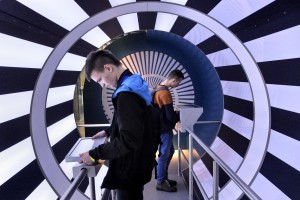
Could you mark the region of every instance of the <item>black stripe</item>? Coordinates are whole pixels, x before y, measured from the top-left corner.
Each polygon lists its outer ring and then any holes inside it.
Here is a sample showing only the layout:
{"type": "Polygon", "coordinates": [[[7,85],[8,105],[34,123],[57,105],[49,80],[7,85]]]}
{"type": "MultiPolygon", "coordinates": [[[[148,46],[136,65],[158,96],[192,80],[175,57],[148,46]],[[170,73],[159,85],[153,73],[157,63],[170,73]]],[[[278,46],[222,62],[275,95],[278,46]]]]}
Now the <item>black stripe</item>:
{"type": "MultiPolygon", "coordinates": [[[[6,200],[15,200],[26,199],[38,186],[44,179],[44,177],[40,170],[40,169],[35,159],[34,161],[29,164],[25,167],[19,172],[2,185],[1,184],[0,191],[0,195],[1,199],[6,200]]],[[[18,154],[18,152],[15,153],[18,154]]]]}
{"type": "MultiPolygon", "coordinates": [[[[0,95],[5,94],[29,91],[33,90],[37,80],[37,78],[40,72],[40,69],[26,68],[4,67],[0,67],[0,95]]],[[[76,84],[77,79],[79,76],[79,72],[73,71],[69,71],[57,70],[54,75],[51,83],[50,87],[57,87],[76,84]]]]}
{"type": "MultiPolygon", "coordinates": [[[[75,0],[76,3],[90,16],[92,16],[98,13],[107,9],[111,8],[111,5],[109,1],[107,0],[100,0],[102,1],[94,0],[89,0],[88,3],[84,0],[75,0]]],[[[113,38],[124,33],[116,17],[113,19],[109,20],[99,25],[99,26],[108,37],[113,38]]]]}
{"type": "Polygon", "coordinates": [[[241,116],[242,116],[251,120],[253,120],[253,102],[237,98],[225,95],[224,96],[224,108],[241,116]]]}
{"type": "Polygon", "coordinates": [[[0,152],[10,147],[27,138],[30,137],[29,119],[29,115],[26,115],[21,117],[5,122],[0,124],[0,128],[1,132],[0,137],[0,152]]]}
{"type": "Polygon", "coordinates": [[[271,107],[271,129],[279,132],[287,136],[297,140],[300,141],[300,136],[299,132],[300,128],[300,114],[293,112],[288,111],[277,108],[271,107]]]}
{"type": "Polygon", "coordinates": [[[170,32],[178,35],[184,37],[197,23],[193,21],[182,17],[178,17],[170,31],[170,32]]]}
{"type": "Polygon", "coordinates": [[[4,67],[0,67],[0,95],[5,94],[14,93],[33,90],[36,80],[40,71],[40,69],[35,69],[29,68],[31,69],[24,68],[4,67]]]}
{"type": "MultiPolygon", "coordinates": [[[[296,86],[300,86],[300,81],[299,77],[300,71],[300,58],[291,59],[263,62],[257,63],[259,67],[264,79],[266,84],[290,85],[296,86]]],[[[217,67],[215,68],[221,80],[231,81],[248,82],[246,75],[241,65],[231,65],[233,66],[217,67]]]]}
{"type": "MultiPolygon", "coordinates": [[[[194,177],[193,179],[193,200],[204,200],[203,196],[199,189],[198,185],[194,177]]],[[[189,168],[187,168],[182,171],[182,177],[186,186],[189,187],[189,168]]]]}
{"type": "Polygon", "coordinates": [[[300,193],[299,189],[300,181],[300,175],[299,171],[293,168],[276,157],[271,154],[267,152],[262,166],[260,170],[260,173],[271,182],[285,194],[290,198],[293,199],[300,199],[300,193]]]}
{"type": "Polygon", "coordinates": [[[199,11],[200,11],[204,13],[208,13],[222,0],[200,0],[202,1],[194,0],[188,0],[185,6],[190,7],[199,11]]]}
{"type": "MultiPolygon", "coordinates": [[[[205,154],[201,159],[204,164],[209,172],[213,177],[213,159],[208,155],[210,154],[205,154]]],[[[221,188],[225,186],[226,184],[230,179],[228,175],[223,171],[221,167],[219,167],[219,187],[221,188]]]]}
{"type": "Polygon", "coordinates": [[[233,81],[244,82],[248,82],[247,76],[246,75],[241,65],[232,65],[234,66],[218,67],[215,68],[220,78],[220,80],[233,81]]]}
{"type": "Polygon", "coordinates": [[[58,163],[61,163],[65,158],[65,157],[67,154],[71,149],[76,142],[80,137],[79,133],[77,129],[75,129],[67,135],[52,147],[53,152],[56,158],[58,163]]]}
{"type": "MultiPolygon", "coordinates": [[[[200,0],[202,1],[196,0],[188,0],[185,6],[188,7],[189,7],[202,12],[206,14],[210,12],[220,1],[221,0],[200,0]]],[[[183,37],[197,24],[194,21],[190,20],[188,20],[182,17],[178,17],[172,28],[170,32],[174,33],[183,37]]]]}
{"type": "Polygon", "coordinates": [[[252,200],[244,194],[243,194],[241,198],[239,199],[242,200],[252,200]]]}
{"type": "Polygon", "coordinates": [[[100,27],[108,36],[108,37],[113,38],[117,37],[118,36],[123,34],[124,33],[123,30],[118,21],[117,18],[116,18],[109,20],[101,24],[100,27]]]}
{"type": "MultiPolygon", "coordinates": [[[[242,20],[231,26],[229,28],[242,42],[246,42],[258,38],[280,31],[296,26],[300,24],[300,11],[299,13],[300,6],[300,2],[297,0],[277,0],[268,5],[242,20]]],[[[227,48],[227,45],[219,40],[216,35],[211,37],[197,46],[207,54],[208,54],[227,48]]]]}
{"type": "Polygon", "coordinates": [[[224,124],[222,124],[218,136],[222,141],[228,145],[237,153],[242,157],[244,157],[248,148],[249,144],[249,140],[244,137],[230,128],[224,124]]]}
{"type": "Polygon", "coordinates": [[[157,13],[155,12],[141,12],[137,14],[139,15],[138,16],[139,26],[140,30],[145,30],[154,29],[155,27],[156,19],[157,17],[157,13]]]}
{"type": "Polygon", "coordinates": [[[300,58],[296,58],[298,59],[294,59],[282,60],[274,61],[258,63],[259,66],[264,78],[266,83],[269,84],[289,85],[300,86],[300,80],[299,76],[300,72],[300,58]]]}
{"type": "Polygon", "coordinates": [[[53,106],[46,109],[46,123],[47,127],[48,127],[66,117],[73,113],[73,100],[69,100],[69,101],[53,106]]]}
{"type": "MultiPolygon", "coordinates": [[[[9,35],[36,43],[46,46],[54,48],[58,43],[69,31],[63,28],[39,14],[33,11],[20,3],[16,1],[2,1],[0,5],[0,32],[9,35]]],[[[81,39],[80,39],[71,47],[72,48],[68,51],[74,54],[80,55],[85,57],[90,51],[95,49],[95,47],[87,42],[81,39]]]]}
{"type": "MultiPolygon", "coordinates": [[[[0,151],[2,151],[31,136],[30,134],[29,119],[29,115],[25,115],[25,116],[20,117],[0,124],[0,128],[1,132],[0,137],[0,151]]],[[[73,113],[73,101],[71,100],[49,108],[47,108],[46,113],[46,121],[48,126],[49,126],[56,122],[73,113]]]]}
{"type": "MultiPolygon", "coordinates": [[[[139,12],[138,14],[137,12],[139,24],[139,30],[149,30],[149,29],[153,30],[155,28],[155,24],[157,19],[157,13],[155,12],[139,12]]],[[[161,0],[149,0],[152,2],[158,2],[161,0]]],[[[136,0],[136,2],[146,2],[143,0],[136,0]]]]}
{"type": "Polygon", "coordinates": [[[54,75],[53,76],[50,86],[50,88],[58,87],[62,86],[75,85],[80,75],[80,72],[76,71],[70,71],[56,70],[54,75]]]}

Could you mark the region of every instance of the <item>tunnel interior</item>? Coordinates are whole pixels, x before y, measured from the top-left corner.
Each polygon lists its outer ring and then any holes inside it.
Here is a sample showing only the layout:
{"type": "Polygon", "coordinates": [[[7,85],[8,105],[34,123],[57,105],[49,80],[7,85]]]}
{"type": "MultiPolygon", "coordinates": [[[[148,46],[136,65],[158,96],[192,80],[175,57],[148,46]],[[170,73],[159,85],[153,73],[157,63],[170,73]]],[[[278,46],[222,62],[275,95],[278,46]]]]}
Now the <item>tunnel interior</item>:
{"type": "MultiPolygon", "coordinates": [[[[222,88],[219,77],[215,69],[209,60],[200,49],[185,39],[174,34],[162,31],[152,30],[146,30],[144,31],[136,31],[120,36],[104,45],[100,49],[107,49],[114,53],[118,59],[122,61],[123,67],[128,68],[134,73],[138,73],[142,75],[148,83],[150,88],[154,87],[166,78],[170,71],[174,69],[182,70],[184,74],[185,80],[176,88],[170,90],[174,100],[174,106],[187,105],[191,105],[195,104],[203,108],[204,112],[197,121],[214,121],[215,123],[198,124],[194,126],[194,130],[198,137],[205,143],[210,146],[217,135],[221,124],[224,106],[223,103],[223,95],[222,88]]],[[[83,95],[84,109],[84,119],[86,124],[102,124],[110,122],[112,117],[113,109],[110,97],[114,90],[108,88],[102,89],[97,83],[85,81],[83,95]]],[[[188,149],[188,133],[181,133],[182,137],[181,148],[188,149]]],[[[102,128],[86,128],[85,132],[86,136],[92,136],[102,128]]],[[[199,145],[194,146],[200,156],[205,153],[199,145]]],[[[177,146],[177,139],[174,137],[174,145],[177,146]]]]}

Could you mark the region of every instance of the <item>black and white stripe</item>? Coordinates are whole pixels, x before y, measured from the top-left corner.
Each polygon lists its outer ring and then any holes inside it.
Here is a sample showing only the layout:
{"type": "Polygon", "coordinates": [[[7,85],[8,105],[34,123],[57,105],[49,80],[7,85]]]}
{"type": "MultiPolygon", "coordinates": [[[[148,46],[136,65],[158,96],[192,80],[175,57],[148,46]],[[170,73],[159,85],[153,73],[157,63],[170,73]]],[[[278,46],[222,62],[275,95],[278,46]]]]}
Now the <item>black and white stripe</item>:
{"type": "MultiPolygon", "coordinates": [[[[8,168],[1,168],[0,183],[0,196],[5,199],[36,199],[43,196],[58,198],[40,172],[34,155],[30,138],[29,117],[31,97],[37,77],[43,64],[52,50],[65,35],[81,22],[94,14],[117,5],[114,1],[90,1],[76,0],[70,4],[59,1],[42,2],[47,9],[37,6],[39,2],[2,0],[0,4],[0,41],[1,45],[0,60],[0,104],[5,106],[0,107],[0,161],[7,164],[8,168]],[[50,4],[56,5],[55,10],[50,4]],[[54,18],[51,12],[58,17],[54,18]],[[35,179],[31,178],[34,173],[35,179]]],[[[249,1],[243,2],[231,0],[215,1],[205,1],[187,0],[184,5],[208,14],[230,29],[247,47],[257,62],[265,81],[270,100],[272,121],[269,142],[265,158],[260,170],[250,186],[264,199],[299,199],[300,195],[297,189],[300,178],[300,164],[296,154],[300,149],[299,125],[300,115],[299,62],[300,6],[298,0],[258,1],[249,1]]],[[[235,171],[243,164],[243,159],[251,142],[253,123],[253,99],[246,74],[236,57],[222,40],[200,25],[181,17],[175,16],[167,28],[160,25],[162,13],[144,12],[130,15],[130,21],[120,17],[105,22],[83,37],[71,48],[56,72],[52,81],[46,109],[49,139],[57,160],[67,176],[71,179],[71,166],[62,161],[67,150],[78,137],[72,111],[72,101],[76,81],[87,54],[109,40],[127,32],[136,30],[153,29],[157,27],[162,30],[174,33],[183,37],[199,47],[209,58],[219,74],[224,93],[224,115],[219,135],[210,147],[235,171]]],[[[206,154],[194,168],[208,195],[212,195],[212,176],[211,159],[206,154]]],[[[129,57],[136,60],[136,67],[134,71],[142,73],[148,70],[137,57],[147,54],[139,53],[129,57]]],[[[177,93],[179,95],[193,95],[193,90],[187,81],[177,93]]],[[[221,172],[220,187],[225,194],[229,179],[221,172]]],[[[172,63],[166,58],[160,56],[160,63],[172,63]]],[[[166,74],[168,71],[154,71],[154,74],[166,74]]],[[[148,80],[154,85],[159,79],[148,80]]],[[[82,190],[86,189],[88,183],[84,183],[82,190]]],[[[191,100],[179,100],[180,104],[191,100]]]]}

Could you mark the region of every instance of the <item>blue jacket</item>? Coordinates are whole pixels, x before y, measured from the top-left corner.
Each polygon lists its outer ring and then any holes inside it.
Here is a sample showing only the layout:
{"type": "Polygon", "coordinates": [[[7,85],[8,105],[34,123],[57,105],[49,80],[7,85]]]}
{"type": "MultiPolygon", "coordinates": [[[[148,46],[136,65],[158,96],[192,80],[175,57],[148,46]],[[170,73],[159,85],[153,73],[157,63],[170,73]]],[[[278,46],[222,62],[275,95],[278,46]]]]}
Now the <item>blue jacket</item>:
{"type": "Polygon", "coordinates": [[[139,96],[143,98],[146,103],[146,105],[150,105],[152,99],[151,94],[149,90],[147,82],[138,74],[132,74],[134,75],[129,76],[122,81],[115,91],[112,97],[112,98],[116,98],[117,96],[120,92],[131,92],[135,93],[139,96]]]}

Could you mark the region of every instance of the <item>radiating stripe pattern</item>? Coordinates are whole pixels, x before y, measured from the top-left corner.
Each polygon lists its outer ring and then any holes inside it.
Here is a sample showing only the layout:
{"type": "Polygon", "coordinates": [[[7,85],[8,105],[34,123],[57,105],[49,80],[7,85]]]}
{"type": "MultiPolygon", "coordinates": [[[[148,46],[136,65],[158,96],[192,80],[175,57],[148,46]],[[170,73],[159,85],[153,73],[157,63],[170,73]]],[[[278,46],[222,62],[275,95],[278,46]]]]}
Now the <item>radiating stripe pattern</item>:
{"type": "MultiPolygon", "coordinates": [[[[263,199],[300,199],[299,187],[300,183],[300,162],[297,154],[300,150],[299,122],[300,118],[299,74],[300,56],[299,52],[300,40],[300,4],[298,0],[279,0],[249,1],[225,0],[217,2],[189,0],[177,1],[169,1],[199,10],[207,4],[211,10],[206,10],[207,15],[217,20],[233,32],[244,44],[257,62],[265,81],[270,100],[272,118],[269,141],[264,162],[260,170],[251,184],[251,188],[263,199]]],[[[17,1],[3,0],[0,4],[0,71],[2,77],[10,69],[10,74],[15,73],[11,78],[34,82],[37,76],[25,77],[18,73],[18,69],[26,70],[30,74],[34,74],[40,69],[58,40],[64,38],[64,32],[70,31],[77,25],[89,17],[87,9],[97,12],[102,11],[96,1],[87,2],[81,1],[48,1],[44,2],[21,0],[17,1]],[[83,3],[86,7],[79,7],[83,3]]],[[[24,90],[22,86],[14,84],[13,80],[8,83],[1,77],[0,84],[0,150],[0,161],[8,165],[0,170],[0,199],[56,199],[57,196],[39,171],[35,158],[30,138],[29,116],[31,96],[34,88],[24,90]],[[4,87],[13,92],[2,93],[4,87]],[[30,174],[36,174],[35,179],[31,179],[30,174]]],[[[253,119],[250,115],[253,111],[254,102],[245,73],[232,51],[207,29],[200,24],[197,24],[181,36],[201,48],[202,47],[219,74],[225,97],[225,107],[221,130],[211,147],[235,172],[243,163],[243,158],[252,139],[253,119]],[[238,145],[247,146],[242,148],[238,145]]],[[[58,162],[67,177],[71,179],[71,166],[63,161],[65,152],[77,138],[76,129],[68,103],[72,98],[75,83],[69,83],[67,74],[80,71],[84,61],[84,55],[94,47],[98,47],[111,39],[104,33],[115,33],[113,26],[103,26],[103,30],[97,27],[81,38],[83,46],[78,45],[76,51],[70,51],[57,69],[64,72],[66,82],[61,82],[58,87],[51,87],[46,108],[49,112],[62,111],[60,116],[49,116],[49,139],[58,162]]],[[[123,66],[142,75],[151,87],[161,82],[172,69],[179,69],[185,72],[185,79],[179,87],[171,91],[175,104],[193,103],[195,97],[193,85],[183,66],[171,57],[160,52],[152,51],[141,51],[128,55],[121,59],[123,66]]],[[[153,24],[152,28],[166,31],[181,30],[186,26],[178,16],[159,13],[151,22],[139,20],[139,15],[135,13],[117,18],[117,28],[125,33],[148,26],[140,22],[153,24]]],[[[212,197],[212,188],[211,159],[206,155],[194,164],[194,169],[208,196],[212,197]]],[[[224,182],[221,186],[221,199],[230,199],[239,189],[225,177],[221,175],[220,179],[224,182]]],[[[112,118],[112,106],[111,97],[113,90],[105,88],[102,94],[103,106],[108,119],[112,118]]],[[[120,5],[119,1],[103,0],[112,7],[120,5]]]]}
{"type": "MultiPolygon", "coordinates": [[[[188,74],[184,68],[180,63],[170,56],[164,53],[155,51],[141,51],[130,54],[124,57],[120,60],[124,68],[129,69],[132,73],[136,73],[142,75],[142,76],[148,84],[150,90],[152,89],[162,82],[168,75],[171,71],[176,69],[181,70],[184,75],[184,79],[179,86],[175,88],[170,90],[173,100],[173,104],[177,106],[187,104],[193,104],[195,96],[194,95],[194,90],[191,79],[190,79],[188,74]]],[[[108,120],[111,122],[113,114],[113,107],[111,99],[113,93],[113,89],[109,88],[104,88],[102,91],[102,96],[103,108],[108,120]]]]}

